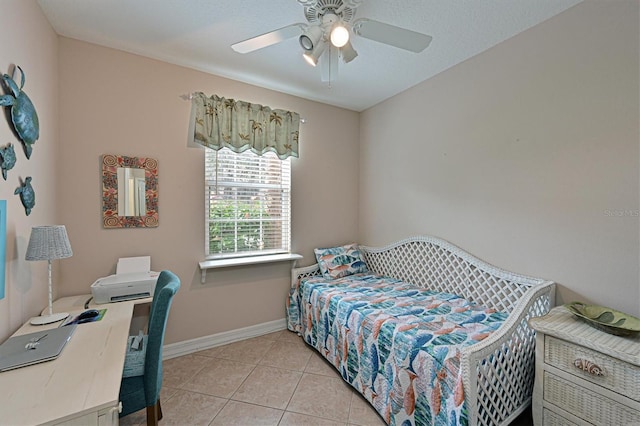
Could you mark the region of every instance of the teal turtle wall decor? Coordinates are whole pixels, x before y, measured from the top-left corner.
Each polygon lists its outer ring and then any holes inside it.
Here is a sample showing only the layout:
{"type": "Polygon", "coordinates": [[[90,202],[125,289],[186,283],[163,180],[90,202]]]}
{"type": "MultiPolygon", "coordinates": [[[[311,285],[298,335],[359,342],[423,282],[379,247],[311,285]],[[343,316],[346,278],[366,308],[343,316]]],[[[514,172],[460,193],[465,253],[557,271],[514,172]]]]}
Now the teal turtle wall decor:
{"type": "Polygon", "coordinates": [[[24,142],[26,157],[30,158],[32,151],[32,146],[39,137],[39,122],[35,107],[27,95],[22,89],[25,82],[25,75],[22,69],[18,65],[21,75],[21,83],[19,87],[9,75],[5,74],[1,77],[5,85],[13,93],[0,96],[0,106],[11,106],[11,117],[14,128],[20,139],[24,142]]]}
{"type": "Polygon", "coordinates": [[[0,156],[2,160],[0,164],[2,171],[3,180],[7,180],[7,171],[13,168],[16,162],[16,158],[15,151],[13,146],[10,142],[6,147],[0,149],[0,156]]]}
{"type": "Polygon", "coordinates": [[[26,216],[30,215],[31,211],[35,205],[35,193],[33,188],[31,184],[32,176],[27,176],[24,183],[21,187],[16,188],[14,194],[20,194],[20,198],[25,209],[26,216]]]}

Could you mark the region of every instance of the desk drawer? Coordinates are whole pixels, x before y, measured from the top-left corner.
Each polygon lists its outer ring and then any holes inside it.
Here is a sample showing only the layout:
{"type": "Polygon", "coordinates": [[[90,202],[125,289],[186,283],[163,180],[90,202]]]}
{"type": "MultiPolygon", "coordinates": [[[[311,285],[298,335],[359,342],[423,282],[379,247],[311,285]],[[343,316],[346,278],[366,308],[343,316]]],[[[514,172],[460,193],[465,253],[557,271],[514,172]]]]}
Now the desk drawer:
{"type": "Polygon", "coordinates": [[[640,368],[584,347],[580,346],[549,336],[545,336],[545,363],[553,366],[593,383],[623,395],[640,402],[640,368]],[[590,373],[575,366],[576,360],[581,360],[584,368],[588,365],[593,367],[590,373]],[[600,370],[602,375],[597,375],[595,370],[600,370]]]}
{"type": "Polygon", "coordinates": [[[640,422],[640,412],[588,389],[579,387],[574,383],[569,382],[545,370],[544,375],[544,400],[564,409],[568,412],[591,423],[599,425],[620,425],[635,424],[640,422]]]}

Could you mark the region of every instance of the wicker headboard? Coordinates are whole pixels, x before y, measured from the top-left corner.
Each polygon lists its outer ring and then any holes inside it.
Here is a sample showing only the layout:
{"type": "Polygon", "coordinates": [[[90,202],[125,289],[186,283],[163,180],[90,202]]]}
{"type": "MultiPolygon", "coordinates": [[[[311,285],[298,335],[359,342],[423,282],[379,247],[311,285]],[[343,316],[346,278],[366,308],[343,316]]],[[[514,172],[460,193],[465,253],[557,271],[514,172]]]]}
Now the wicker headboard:
{"type": "Polygon", "coordinates": [[[399,279],[426,288],[459,295],[479,304],[505,312],[511,312],[520,299],[531,287],[544,283],[544,280],[516,274],[495,267],[477,258],[448,242],[434,237],[424,236],[416,236],[382,247],[360,246],[361,253],[370,270],[374,272],[399,279]]]}

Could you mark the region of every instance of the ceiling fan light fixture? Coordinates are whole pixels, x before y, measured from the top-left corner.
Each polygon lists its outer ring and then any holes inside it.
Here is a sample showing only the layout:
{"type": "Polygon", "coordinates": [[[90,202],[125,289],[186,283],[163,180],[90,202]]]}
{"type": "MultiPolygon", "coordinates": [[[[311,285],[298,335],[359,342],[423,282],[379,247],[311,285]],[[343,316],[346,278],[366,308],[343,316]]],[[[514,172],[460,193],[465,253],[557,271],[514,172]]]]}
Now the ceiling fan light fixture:
{"type": "Polygon", "coordinates": [[[366,0],[296,0],[303,8],[307,23],[295,23],[231,45],[234,52],[247,53],[296,37],[303,50],[303,57],[311,66],[316,67],[322,55],[321,72],[321,79],[330,83],[336,80],[340,56],[344,63],[351,63],[358,55],[351,43],[352,37],[359,37],[419,54],[430,45],[432,37],[428,35],[386,23],[366,18],[355,19],[356,9],[366,0]]]}
{"type": "Polygon", "coordinates": [[[310,65],[315,67],[317,64],[320,57],[324,51],[326,46],[325,42],[321,40],[321,42],[316,44],[315,48],[311,51],[306,51],[303,53],[303,57],[306,61],[310,65]]]}
{"type": "Polygon", "coordinates": [[[336,47],[340,48],[346,45],[349,41],[350,36],[349,31],[344,25],[340,24],[336,24],[331,31],[330,36],[331,43],[336,47]]]}
{"type": "Polygon", "coordinates": [[[358,55],[357,51],[355,50],[350,42],[347,42],[340,50],[342,58],[344,62],[344,63],[348,63],[355,59],[358,55]]]}
{"type": "Polygon", "coordinates": [[[322,28],[319,26],[310,26],[299,38],[299,42],[301,46],[305,51],[309,52],[313,50],[318,44],[322,38],[323,34],[322,28]]]}

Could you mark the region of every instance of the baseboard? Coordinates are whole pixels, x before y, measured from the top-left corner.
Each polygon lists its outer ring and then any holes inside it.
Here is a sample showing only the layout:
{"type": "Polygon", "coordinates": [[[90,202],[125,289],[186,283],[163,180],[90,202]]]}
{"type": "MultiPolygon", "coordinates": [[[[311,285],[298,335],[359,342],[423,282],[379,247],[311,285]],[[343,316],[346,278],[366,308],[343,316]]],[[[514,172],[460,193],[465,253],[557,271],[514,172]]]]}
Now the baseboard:
{"type": "Polygon", "coordinates": [[[286,318],[272,321],[251,326],[214,334],[180,342],[170,344],[163,346],[163,359],[169,359],[208,349],[246,339],[286,329],[286,318]]]}

